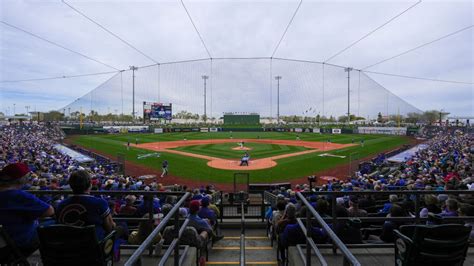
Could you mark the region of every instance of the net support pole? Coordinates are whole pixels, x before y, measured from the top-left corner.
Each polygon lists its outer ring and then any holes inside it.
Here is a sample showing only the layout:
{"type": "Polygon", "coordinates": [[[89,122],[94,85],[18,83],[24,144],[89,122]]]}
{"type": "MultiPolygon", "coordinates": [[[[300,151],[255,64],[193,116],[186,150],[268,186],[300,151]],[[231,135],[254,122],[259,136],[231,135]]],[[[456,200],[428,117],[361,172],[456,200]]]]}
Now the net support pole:
{"type": "Polygon", "coordinates": [[[135,74],[135,70],[138,70],[138,67],[132,66],[130,66],[130,68],[132,71],[132,117],[135,122],[135,74]]]}
{"type": "Polygon", "coordinates": [[[206,75],[203,75],[202,78],[204,81],[204,115],[203,119],[206,123],[207,117],[207,112],[206,108],[207,102],[206,104],[207,86],[207,79],[210,77],[206,75]]]}
{"type": "Polygon", "coordinates": [[[348,85],[347,90],[348,95],[347,110],[347,118],[348,126],[350,123],[350,71],[354,70],[352,69],[354,68],[348,67],[346,69],[345,67],[345,72],[347,72],[348,85]]]}
{"type": "Polygon", "coordinates": [[[279,126],[280,124],[280,81],[282,78],[282,76],[275,76],[275,78],[277,81],[277,122],[279,126]]]}

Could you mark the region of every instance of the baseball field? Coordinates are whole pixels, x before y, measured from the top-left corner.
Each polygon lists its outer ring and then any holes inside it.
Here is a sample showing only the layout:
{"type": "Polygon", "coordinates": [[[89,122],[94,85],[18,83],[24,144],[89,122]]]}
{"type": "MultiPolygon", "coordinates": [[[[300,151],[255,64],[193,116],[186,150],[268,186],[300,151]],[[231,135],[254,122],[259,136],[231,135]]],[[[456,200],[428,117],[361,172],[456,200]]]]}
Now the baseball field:
{"type": "MultiPolygon", "coordinates": [[[[123,153],[129,166],[144,169],[150,173],[160,175],[162,162],[166,159],[169,163],[169,176],[192,182],[198,182],[204,185],[208,183],[231,183],[235,172],[249,172],[251,183],[264,183],[288,181],[303,178],[309,175],[346,167],[352,162],[375,155],[381,152],[394,149],[404,144],[410,143],[410,138],[403,136],[369,135],[352,134],[326,135],[311,133],[270,132],[225,132],[205,133],[192,132],[188,133],[138,134],[84,135],[70,137],[67,141],[115,159],[118,153],[123,153]],[[240,160],[246,151],[250,155],[250,161],[248,166],[240,166],[240,160]],[[152,156],[145,156],[157,153],[160,157],[152,156]],[[126,149],[129,141],[131,146],[126,149]]],[[[162,181],[167,184],[166,177],[162,181]]],[[[355,169],[354,163],[350,168],[355,169]]]]}

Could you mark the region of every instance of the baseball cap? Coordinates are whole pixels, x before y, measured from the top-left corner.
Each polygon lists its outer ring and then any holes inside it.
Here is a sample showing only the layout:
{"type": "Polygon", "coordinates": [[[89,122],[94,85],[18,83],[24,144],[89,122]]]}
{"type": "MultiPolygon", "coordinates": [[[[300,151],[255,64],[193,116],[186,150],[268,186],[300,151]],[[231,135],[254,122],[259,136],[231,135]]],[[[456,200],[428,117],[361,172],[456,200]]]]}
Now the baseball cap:
{"type": "Polygon", "coordinates": [[[198,200],[192,200],[190,204],[190,207],[189,208],[191,212],[197,212],[199,210],[200,206],[200,201],[198,200]]]}
{"type": "Polygon", "coordinates": [[[203,197],[201,200],[201,205],[204,206],[204,207],[209,206],[209,198],[207,197],[203,197]]]}
{"type": "Polygon", "coordinates": [[[0,171],[0,179],[5,181],[12,180],[20,179],[21,178],[28,174],[30,171],[29,166],[24,163],[14,163],[6,166],[0,171]]]}

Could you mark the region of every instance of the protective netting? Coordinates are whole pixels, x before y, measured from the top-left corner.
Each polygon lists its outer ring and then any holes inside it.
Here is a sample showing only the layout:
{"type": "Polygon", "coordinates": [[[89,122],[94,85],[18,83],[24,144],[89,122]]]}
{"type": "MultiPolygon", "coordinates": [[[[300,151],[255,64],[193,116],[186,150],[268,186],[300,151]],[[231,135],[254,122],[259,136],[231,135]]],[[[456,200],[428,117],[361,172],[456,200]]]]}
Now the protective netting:
{"type": "Polygon", "coordinates": [[[255,58],[234,58],[232,59],[207,59],[170,63],[141,67],[134,71],[130,70],[120,72],[87,94],[61,109],[67,116],[79,112],[86,114],[106,114],[132,116],[134,109],[137,120],[143,117],[143,102],[151,102],[172,103],[173,115],[183,111],[202,116],[205,111],[209,118],[220,118],[226,112],[258,113],[263,117],[275,122],[278,115],[283,116],[291,116],[314,117],[318,115],[336,118],[347,115],[349,99],[350,114],[370,119],[375,118],[380,112],[383,116],[404,115],[411,112],[421,112],[417,108],[389,91],[362,72],[355,70],[350,71],[350,90],[348,96],[348,71],[342,67],[314,62],[285,59],[255,58]],[[208,76],[205,88],[203,76],[208,76]],[[280,76],[279,86],[275,76],[280,76]]]}

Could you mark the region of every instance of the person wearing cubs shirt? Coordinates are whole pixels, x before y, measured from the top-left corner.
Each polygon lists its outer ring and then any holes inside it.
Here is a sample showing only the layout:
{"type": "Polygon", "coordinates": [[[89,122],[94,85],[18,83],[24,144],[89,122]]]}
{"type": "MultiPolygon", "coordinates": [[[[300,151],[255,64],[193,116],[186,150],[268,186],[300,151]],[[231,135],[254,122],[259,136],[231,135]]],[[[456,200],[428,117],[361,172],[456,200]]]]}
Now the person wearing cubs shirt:
{"type": "Polygon", "coordinates": [[[62,201],[58,206],[58,213],[57,217],[58,223],[74,226],[80,226],[95,225],[97,237],[99,240],[103,239],[106,235],[114,229],[116,225],[112,219],[111,211],[107,202],[103,199],[90,195],[91,185],[91,180],[89,172],[82,170],[71,173],[69,180],[69,184],[74,194],[70,197],[62,201]]]}

